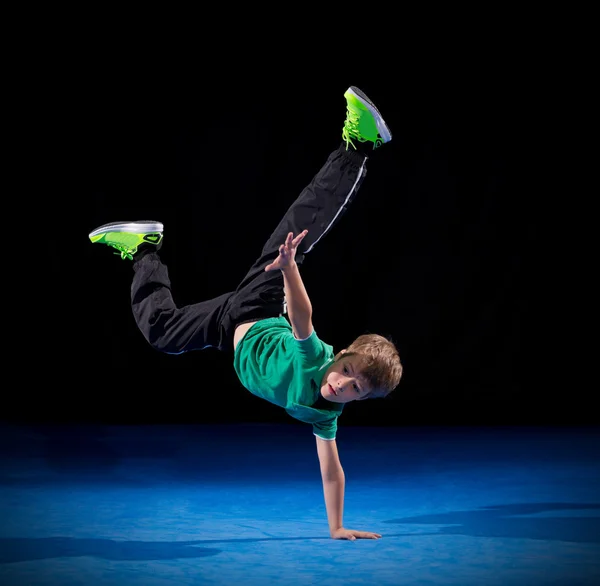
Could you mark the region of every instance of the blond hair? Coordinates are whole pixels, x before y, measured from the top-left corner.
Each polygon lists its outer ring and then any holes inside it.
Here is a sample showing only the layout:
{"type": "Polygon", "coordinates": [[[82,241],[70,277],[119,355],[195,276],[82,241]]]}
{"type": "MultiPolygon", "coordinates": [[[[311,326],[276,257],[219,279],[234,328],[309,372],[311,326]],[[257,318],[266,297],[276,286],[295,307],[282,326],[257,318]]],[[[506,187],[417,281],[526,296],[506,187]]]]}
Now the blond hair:
{"type": "Polygon", "coordinates": [[[365,334],[358,337],[347,347],[345,355],[351,354],[360,355],[365,360],[364,365],[361,369],[361,373],[366,379],[371,390],[365,398],[383,398],[389,395],[399,384],[403,370],[398,351],[394,343],[386,337],[376,334],[365,334]]]}

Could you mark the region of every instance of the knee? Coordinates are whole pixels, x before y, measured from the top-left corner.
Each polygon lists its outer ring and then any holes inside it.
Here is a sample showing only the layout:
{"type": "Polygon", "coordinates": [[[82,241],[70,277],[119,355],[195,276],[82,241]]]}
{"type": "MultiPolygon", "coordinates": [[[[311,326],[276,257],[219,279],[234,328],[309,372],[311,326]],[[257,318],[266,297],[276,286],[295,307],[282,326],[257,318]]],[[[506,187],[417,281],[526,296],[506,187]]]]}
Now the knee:
{"type": "Polygon", "coordinates": [[[168,354],[181,354],[185,349],[185,345],[186,341],[174,322],[174,318],[175,312],[171,310],[164,310],[153,308],[153,311],[139,312],[134,312],[134,314],[138,328],[149,345],[158,352],[168,354]]]}

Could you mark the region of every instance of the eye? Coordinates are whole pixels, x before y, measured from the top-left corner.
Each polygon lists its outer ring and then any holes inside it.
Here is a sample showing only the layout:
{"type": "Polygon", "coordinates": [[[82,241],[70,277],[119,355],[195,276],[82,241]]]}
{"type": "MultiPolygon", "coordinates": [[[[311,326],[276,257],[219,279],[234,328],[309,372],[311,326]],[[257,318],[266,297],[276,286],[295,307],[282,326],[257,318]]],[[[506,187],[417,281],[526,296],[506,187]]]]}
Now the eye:
{"type": "Polygon", "coordinates": [[[353,385],[354,387],[354,389],[358,394],[360,391],[356,383],[354,383],[353,385]]]}
{"type": "Polygon", "coordinates": [[[343,369],[344,374],[347,374],[348,373],[348,369],[347,366],[344,366],[343,369]]]}

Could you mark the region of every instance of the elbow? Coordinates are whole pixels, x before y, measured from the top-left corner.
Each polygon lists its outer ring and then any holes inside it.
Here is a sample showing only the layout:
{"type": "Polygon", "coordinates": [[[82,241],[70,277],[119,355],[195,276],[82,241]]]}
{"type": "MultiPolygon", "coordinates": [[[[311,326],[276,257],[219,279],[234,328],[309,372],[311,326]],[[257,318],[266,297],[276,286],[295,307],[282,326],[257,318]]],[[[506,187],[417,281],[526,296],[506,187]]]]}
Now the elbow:
{"type": "Polygon", "coordinates": [[[312,307],[309,301],[305,306],[299,308],[294,312],[299,320],[300,321],[307,324],[312,322],[312,307]]]}
{"type": "Polygon", "coordinates": [[[330,468],[321,470],[322,479],[324,483],[345,483],[345,475],[343,470],[341,466],[337,466],[330,468]]]}

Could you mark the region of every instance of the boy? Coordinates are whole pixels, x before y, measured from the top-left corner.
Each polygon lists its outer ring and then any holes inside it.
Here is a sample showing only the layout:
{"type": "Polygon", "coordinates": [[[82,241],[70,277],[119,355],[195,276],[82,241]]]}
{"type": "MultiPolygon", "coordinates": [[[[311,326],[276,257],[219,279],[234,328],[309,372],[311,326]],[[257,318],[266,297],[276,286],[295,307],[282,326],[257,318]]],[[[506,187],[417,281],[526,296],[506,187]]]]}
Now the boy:
{"type": "Polygon", "coordinates": [[[288,210],[264,247],[260,256],[236,290],[206,301],[178,308],[174,303],[167,269],[157,254],[163,243],[163,224],[154,221],[116,222],[103,225],[89,234],[90,241],[106,244],[116,249],[123,259],[132,260],[134,273],[131,289],[131,302],[136,324],[148,342],[158,351],[175,354],[212,347],[222,350],[234,348],[234,367],[242,385],[254,394],[284,408],[292,417],[312,425],[320,464],[330,535],[333,539],[380,538],[380,534],[343,528],[342,522],[345,480],[336,445],[337,420],[346,402],[386,396],[399,384],[402,368],[397,350],[392,342],[379,335],[360,335],[349,347],[334,355],[332,347],[319,339],[312,325],[312,307],[298,268],[304,258],[336,223],[355,195],[365,177],[367,155],[391,139],[391,132],[373,103],[355,86],[345,92],[347,114],[342,133],[343,141],[288,210]]]}

